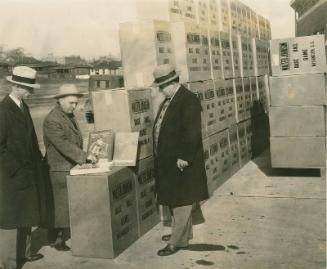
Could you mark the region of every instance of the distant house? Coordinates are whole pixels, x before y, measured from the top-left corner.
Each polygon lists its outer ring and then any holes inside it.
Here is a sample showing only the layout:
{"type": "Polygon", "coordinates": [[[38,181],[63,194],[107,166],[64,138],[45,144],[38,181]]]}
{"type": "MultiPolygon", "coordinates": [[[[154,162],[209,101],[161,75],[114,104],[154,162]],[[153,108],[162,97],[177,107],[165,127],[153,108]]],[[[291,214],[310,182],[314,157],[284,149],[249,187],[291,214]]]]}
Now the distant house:
{"type": "Polygon", "coordinates": [[[79,56],[68,56],[64,57],[64,59],[65,65],[76,66],[82,65],[86,65],[86,61],[79,56]]]}
{"type": "Polygon", "coordinates": [[[93,75],[123,75],[122,66],[122,62],[120,61],[103,61],[93,65],[92,69],[90,70],[90,74],[93,75]]]}
{"type": "Polygon", "coordinates": [[[123,76],[117,75],[91,75],[89,81],[89,90],[90,92],[100,90],[109,89],[120,88],[124,86],[123,76]]]}
{"type": "Polygon", "coordinates": [[[64,65],[60,65],[52,68],[51,69],[49,73],[49,79],[76,79],[76,76],[79,75],[86,75],[90,74],[90,66],[87,65],[73,66],[64,65]]]}

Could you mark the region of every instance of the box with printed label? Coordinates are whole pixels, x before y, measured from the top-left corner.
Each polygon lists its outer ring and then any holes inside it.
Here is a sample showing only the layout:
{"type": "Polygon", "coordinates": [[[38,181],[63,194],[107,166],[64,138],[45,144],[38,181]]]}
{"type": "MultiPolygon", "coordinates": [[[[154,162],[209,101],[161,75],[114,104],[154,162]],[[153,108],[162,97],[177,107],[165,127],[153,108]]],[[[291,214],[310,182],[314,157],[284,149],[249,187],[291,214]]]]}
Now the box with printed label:
{"type": "Polygon", "coordinates": [[[237,35],[230,35],[231,52],[232,58],[233,74],[233,78],[237,78],[241,77],[241,73],[242,67],[241,63],[242,59],[242,54],[240,54],[239,42],[238,37],[237,35]]]}
{"type": "Polygon", "coordinates": [[[171,33],[171,24],[168,22],[155,20],[153,21],[142,21],[121,23],[119,26],[120,50],[121,50],[122,63],[124,67],[124,82],[125,88],[142,87],[149,87],[153,82],[153,71],[157,65],[164,64],[175,64],[174,51],[171,33]]]}
{"type": "Polygon", "coordinates": [[[226,80],[224,81],[226,94],[227,95],[226,108],[227,114],[228,126],[234,125],[236,122],[236,107],[235,102],[236,104],[236,98],[234,92],[234,83],[233,79],[229,79],[231,80],[226,80]]]}
{"type": "Polygon", "coordinates": [[[155,189],[154,168],[153,157],[149,157],[138,161],[136,167],[131,169],[134,175],[136,198],[137,212],[138,228],[138,232],[139,238],[151,229],[160,222],[160,218],[159,213],[156,206],[155,195],[155,189]]]}
{"type": "Polygon", "coordinates": [[[243,80],[244,98],[245,117],[245,119],[247,119],[251,118],[252,108],[253,108],[253,104],[251,96],[251,88],[250,79],[248,78],[244,78],[241,80],[243,80]]]}
{"type": "Polygon", "coordinates": [[[139,152],[138,158],[144,158],[150,156],[152,153],[152,138],[153,116],[152,107],[151,90],[146,88],[142,89],[132,89],[128,90],[122,89],[118,89],[92,92],[92,100],[94,115],[95,130],[99,131],[112,129],[116,132],[139,132],[139,152]]]}
{"type": "Polygon", "coordinates": [[[210,47],[209,52],[210,50],[211,73],[211,78],[214,79],[221,79],[223,78],[222,59],[221,54],[220,41],[219,32],[210,28],[209,29],[209,38],[210,42],[209,43],[210,47]]]}
{"type": "Polygon", "coordinates": [[[232,51],[231,44],[230,40],[229,33],[224,32],[220,32],[220,48],[221,52],[220,52],[222,60],[223,75],[224,79],[228,79],[233,77],[233,70],[232,51]]]}
{"type": "Polygon", "coordinates": [[[229,33],[230,31],[230,9],[229,0],[220,0],[216,3],[218,3],[218,30],[224,32],[229,33]]]}
{"type": "Polygon", "coordinates": [[[309,73],[321,73],[326,72],[327,68],[326,62],[325,45],[325,35],[315,35],[313,36],[308,36],[283,39],[275,39],[270,41],[271,63],[272,76],[279,76],[300,74],[309,73]]]}
{"type": "Polygon", "coordinates": [[[205,124],[206,122],[206,126],[207,134],[209,136],[217,132],[218,126],[217,114],[216,107],[216,98],[213,80],[208,80],[203,82],[204,90],[204,112],[206,119],[205,124]]]}
{"type": "Polygon", "coordinates": [[[230,153],[229,142],[228,129],[226,129],[218,133],[219,153],[219,160],[221,168],[220,170],[221,172],[220,177],[222,181],[226,180],[230,177],[231,169],[231,157],[230,153]]]}
{"type": "Polygon", "coordinates": [[[249,158],[247,146],[246,126],[245,122],[242,122],[237,124],[237,129],[239,152],[239,156],[241,167],[245,165],[250,159],[249,158]]]}
{"type": "Polygon", "coordinates": [[[114,258],[134,242],[138,238],[135,189],[133,175],[128,168],[114,168],[110,172],[103,174],[68,176],[67,179],[68,195],[70,214],[72,253],[75,256],[94,258],[114,258]]]}
{"type": "Polygon", "coordinates": [[[225,86],[225,81],[223,80],[214,80],[214,85],[216,97],[216,108],[217,126],[217,131],[225,130],[228,126],[228,122],[227,109],[228,109],[227,105],[228,97],[227,92],[225,86]]]}
{"type": "Polygon", "coordinates": [[[231,161],[231,175],[235,174],[240,168],[239,148],[239,144],[237,132],[237,125],[232,125],[234,126],[230,126],[228,130],[229,132],[229,142],[231,161]]]}
{"type": "Polygon", "coordinates": [[[211,75],[211,70],[204,70],[208,63],[210,67],[210,59],[208,45],[208,39],[207,34],[199,25],[192,23],[188,23],[178,22],[172,24],[172,37],[174,45],[175,59],[176,67],[181,73],[180,78],[182,83],[210,79],[211,75]],[[205,50],[207,50],[207,55],[205,54],[205,50]]]}
{"type": "Polygon", "coordinates": [[[244,94],[243,83],[242,78],[236,78],[238,79],[233,79],[233,83],[235,100],[235,109],[236,113],[235,114],[237,123],[238,122],[243,121],[245,118],[245,107],[244,94]]]}

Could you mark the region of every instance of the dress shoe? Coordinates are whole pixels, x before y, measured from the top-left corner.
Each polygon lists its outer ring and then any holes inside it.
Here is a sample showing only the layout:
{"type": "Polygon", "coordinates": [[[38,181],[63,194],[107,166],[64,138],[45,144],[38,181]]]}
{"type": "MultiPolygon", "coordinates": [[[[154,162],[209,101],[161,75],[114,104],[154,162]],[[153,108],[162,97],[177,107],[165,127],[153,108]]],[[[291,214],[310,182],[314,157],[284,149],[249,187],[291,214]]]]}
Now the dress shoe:
{"type": "Polygon", "coordinates": [[[30,256],[25,258],[26,263],[27,262],[31,262],[36,261],[43,258],[44,256],[42,254],[38,253],[37,254],[33,254],[30,256]]]}
{"type": "Polygon", "coordinates": [[[54,248],[58,251],[69,251],[70,249],[71,248],[67,246],[65,242],[63,242],[59,244],[54,244],[50,246],[54,248]]]}
{"type": "Polygon", "coordinates": [[[163,239],[161,240],[166,242],[170,240],[171,236],[171,234],[165,234],[167,235],[163,235],[161,239],[163,239]]]}
{"type": "Polygon", "coordinates": [[[168,256],[174,254],[180,250],[185,249],[189,248],[188,247],[188,246],[183,247],[179,247],[169,244],[164,248],[159,250],[157,253],[158,256],[168,256]]]}

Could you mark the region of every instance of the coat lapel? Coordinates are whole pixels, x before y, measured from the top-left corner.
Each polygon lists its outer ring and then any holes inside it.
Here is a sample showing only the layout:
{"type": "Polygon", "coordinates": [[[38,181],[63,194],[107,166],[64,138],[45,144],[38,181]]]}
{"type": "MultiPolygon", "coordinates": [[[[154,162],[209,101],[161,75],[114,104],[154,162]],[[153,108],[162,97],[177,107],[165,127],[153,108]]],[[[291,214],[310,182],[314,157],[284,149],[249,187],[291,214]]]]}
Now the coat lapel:
{"type": "MultiPolygon", "coordinates": [[[[23,113],[14,101],[8,95],[4,98],[3,102],[4,102],[15,117],[17,119],[26,125],[27,123],[26,119],[23,113]]],[[[27,107],[25,106],[24,106],[25,108],[27,107]]]]}
{"type": "MultiPolygon", "coordinates": [[[[165,125],[167,121],[172,114],[173,116],[175,112],[178,107],[179,100],[183,97],[184,93],[184,90],[182,86],[180,86],[180,87],[171,101],[165,113],[163,120],[162,119],[161,129],[164,128],[165,125]]],[[[160,137],[160,134],[159,135],[160,137]]]]}
{"type": "Polygon", "coordinates": [[[78,125],[77,121],[75,119],[76,125],[77,128],[76,129],[73,123],[69,117],[67,115],[61,108],[59,104],[56,108],[57,110],[60,114],[64,121],[65,122],[66,122],[71,129],[81,138],[79,139],[82,139],[81,132],[78,125]]]}

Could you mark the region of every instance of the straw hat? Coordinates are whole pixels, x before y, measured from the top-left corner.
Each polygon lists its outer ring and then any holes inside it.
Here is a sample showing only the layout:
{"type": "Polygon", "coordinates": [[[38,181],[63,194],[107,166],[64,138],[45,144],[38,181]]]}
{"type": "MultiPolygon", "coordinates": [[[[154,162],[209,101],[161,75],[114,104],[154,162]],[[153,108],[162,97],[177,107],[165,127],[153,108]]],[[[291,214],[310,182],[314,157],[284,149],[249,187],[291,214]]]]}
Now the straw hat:
{"type": "Polygon", "coordinates": [[[20,85],[32,88],[40,88],[40,85],[36,83],[36,70],[26,66],[17,66],[13,68],[13,70],[12,75],[6,77],[6,80],[14,84],[20,85]]]}
{"type": "Polygon", "coordinates": [[[167,83],[179,77],[180,72],[176,72],[176,71],[174,66],[170,64],[161,64],[163,65],[158,65],[155,69],[153,73],[154,79],[155,79],[152,85],[155,86],[159,86],[167,83]]]}
{"type": "Polygon", "coordinates": [[[75,85],[73,84],[63,84],[59,89],[58,95],[57,93],[54,97],[54,98],[58,99],[63,97],[70,96],[75,96],[79,97],[83,96],[83,94],[79,92],[79,91],[75,85]]]}

